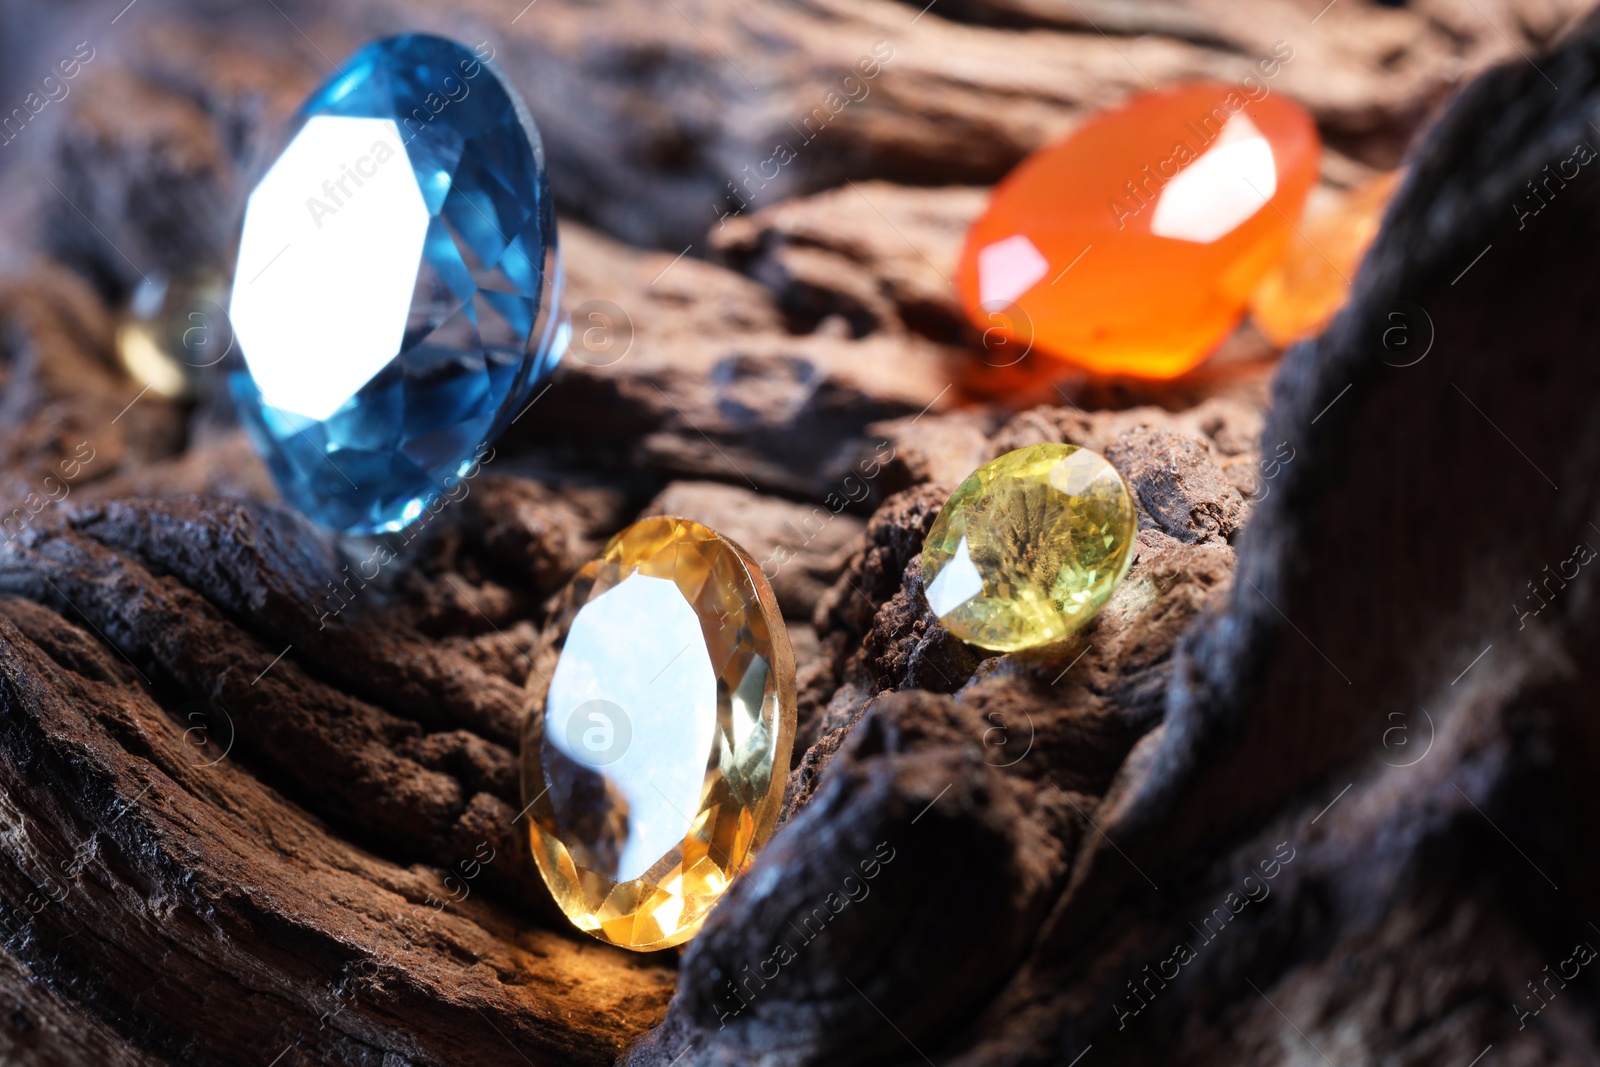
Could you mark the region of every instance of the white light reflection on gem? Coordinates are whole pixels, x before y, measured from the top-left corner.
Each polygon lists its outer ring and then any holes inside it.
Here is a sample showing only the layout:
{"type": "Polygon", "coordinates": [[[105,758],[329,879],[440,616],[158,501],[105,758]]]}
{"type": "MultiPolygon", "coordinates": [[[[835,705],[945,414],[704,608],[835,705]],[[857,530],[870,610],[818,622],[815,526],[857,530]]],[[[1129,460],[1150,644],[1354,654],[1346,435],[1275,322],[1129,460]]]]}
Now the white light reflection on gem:
{"type": "Polygon", "coordinates": [[[1061,459],[1050,468],[1049,481],[1052,488],[1061,493],[1074,497],[1087,493],[1092,485],[1101,478],[1116,478],[1115,472],[1106,460],[1090,450],[1080,450],[1061,459]]]}
{"type": "Polygon", "coordinates": [[[1244,112],[1229,118],[1215,143],[1162,188],[1150,225],[1152,235],[1198,243],[1212,243],[1229,233],[1261,210],[1276,191],[1276,166],[1270,144],[1244,112]]]}
{"type": "Polygon", "coordinates": [[[751,745],[751,740],[761,733],[764,750],[766,738],[762,716],[762,705],[769,669],[765,659],[755,656],[731,697],[732,750],[737,760],[755,752],[751,745]]]}
{"type": "Polygon", "coordinates": [[[309,120],[250,195],[229,312],[238,343],[267,405],[316,421],[330,417],[399,352],[416,283],[429,216],[394,120],[320,115],[309,120]]]}
{"type": "Polygon", "coordinates": [[[1048,261],[1026,235],[1017,234],[986,246],[978,253],[977,262],[981,306],[987,310],[1000,310],[1010,305],[1046,276],[1049,270],[1048,261]]]}
{"type": "Polygon", "coordinates": [[[699,810],[708,753],[717,728],[717,684],[699,618],[674,581],[634,573],[581,608],[573,620],[552,678],[545,709],[545,740],[568,758],[604,776],[625,803],[629,828],[614,872],[599,872],[618,882],[639,878],[651,865],[680,844],[692,825],[691,814],[699,810]],[[596,698],[613,702],[630,717],[632,736],[627,752],[604,765],[568,744],[568,723],[575,709],[596,698]]]}
{"type": "Polygon", "coordinates": [[[678,930],[685,902],[682,894],[683,876],[680,874],[661,887],[662,891],[667,894],[666,898],[653,909],[652,916],[662,931],[678,930]]]}
{"type": "Polygon", "coordinates": [[[943,616],[981,593],[983,589],[983,579],[970,557],[967,538],[963,535],[953,555],[926,589],[926,597],[930,607],[936,616],[943,616]]]}

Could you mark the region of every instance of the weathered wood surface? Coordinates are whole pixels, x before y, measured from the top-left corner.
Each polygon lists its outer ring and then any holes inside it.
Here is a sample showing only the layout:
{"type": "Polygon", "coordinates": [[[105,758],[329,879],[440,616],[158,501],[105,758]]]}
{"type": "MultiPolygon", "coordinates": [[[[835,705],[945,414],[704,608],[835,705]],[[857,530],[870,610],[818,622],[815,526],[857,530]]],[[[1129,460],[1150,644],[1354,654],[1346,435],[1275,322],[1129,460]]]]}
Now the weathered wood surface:
{"type": "Polygon", "coordinates": [[[1592,669],[1600,643],[1592,572],[1549,580],[1595,531],[1600,445],[1591,301],[1600,201],[1592,169],[1550,187],[1537,218],[1525,184],[1572,154],[1600,110],[1600,36],[1563,3],[1208,3],[888,2],[434,5],[393,1],[342,6],[65,8],[54,26],[6,15],[15,94],[81,39],[97,50],[71,88],[8,146],[0,406],[0,883],[0,1061],[22,1063],[1071,1063],[1393,1063],[1587,1063],[1600,1056],[1590,972],[1513,1012],[1597,930],[1592,669]],[[367,36],[417,26],[492,43],[543,127],[561,203],[571,304],[592,332],[470,487],[372,582],[331,598],[353,558],[273,504],[271,485],[214,390],[189,407],[142,395],[111,355],[115,310],[140,273],[224,261],[253,154],[314,82],[367,36]],[[1268,85],[1310,106],[1331,146],[1324,179],[1337,187],[1394,162],[1437,104],[1498,60],[1423,143],[1347,314],[1282,361],[1247,330],[1190,379],[1159,389],[999,370],[961,320],[948,282],[964,229],[991,183],[1028,150],[1149,82],[1242,77],[1281,40],[1294,51],[1268,85]],[[543,602],[610,532],[657,509],[684,512],[734,536],[772,569],[801,665],[801,726],[784,827],[686,953],[633,957],[585,939],[559,919],[517,841],[514,737],[543,602]],[[1131,477],[1141,504],[1140,555],[1119,595],[1077,643],[1044,656],[981,657],[943,632],[921,601],[916,550],[945,493],[985,458],[1043,439],[1095,446],[1131,477]],[[763,187],[738,183],[803,131],[814,133],[763,187]],[[870,79],[855,65],[881,41],[892,50],[870,79]]]}

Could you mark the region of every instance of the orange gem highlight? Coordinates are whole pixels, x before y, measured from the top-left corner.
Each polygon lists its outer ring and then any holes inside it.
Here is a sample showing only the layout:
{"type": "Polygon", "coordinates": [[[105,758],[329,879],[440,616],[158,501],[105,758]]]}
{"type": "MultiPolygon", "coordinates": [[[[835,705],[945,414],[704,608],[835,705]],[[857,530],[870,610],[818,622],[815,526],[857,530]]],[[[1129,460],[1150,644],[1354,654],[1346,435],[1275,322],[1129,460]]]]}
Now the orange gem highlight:
{"type": "Polygon", "coordinates": [[[1034,153],[997,187],[986,211],[970,229],[959,267],[958,288],[969,319],[982,331],[999,330],[1009,343],[1032,348],[1095,372],[1161,379],[1178,376],[1201,362],[1236,325],[1257,285],[1282,255],[1318,173],[1320,142],[1307,112],[1277,94],[1252,102],[1238,85],[1203,83],[1143,95],[1086,123],[1071,135],[1034,153]]]}
{"type": "Polygon", "coordinates": [[[1280,347],[1319,332],[1346,301],[1350,284],[1365,252],[1379,230],[1384,212],[1401,176],[1399,170],[1375,176],[1323,210],[1311,209],[1300,232],[1291,236],[1287,252],[1279,264],[1269,272],[1254,295],[1250,309],[1253,320],[1266,337],[1280,347]]]}

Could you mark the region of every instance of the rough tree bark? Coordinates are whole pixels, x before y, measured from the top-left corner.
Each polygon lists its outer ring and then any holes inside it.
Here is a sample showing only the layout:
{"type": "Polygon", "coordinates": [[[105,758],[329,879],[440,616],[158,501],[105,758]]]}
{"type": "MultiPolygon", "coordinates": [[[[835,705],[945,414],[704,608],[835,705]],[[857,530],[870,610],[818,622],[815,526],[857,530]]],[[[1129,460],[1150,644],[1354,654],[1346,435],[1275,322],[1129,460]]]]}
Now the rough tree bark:
{"type": "MultiPolygon", "coordinates": [[[[1600,543],[1600,372],[1585,281],[1600,264],[1600,182],[1557,166],[1600,135],[1600,27],[1561,2],[1249,3],[757,2],[487,4],[441,10],[408,0],[236,10],[195,3],[68,12],[66,36],[97,47],[80,80],[11,143],[0,359],[0,694],[0,1061],[23,1064],[1009,1063],[1478,1063],[1592,1063],[1600,1059],[1594,976],[1549,977],[1600,932],[1593,779],[1600,742],[1587,689],[1600,644],[1595,578],[1560,569],[1579,542],[1600,543]],[[140,274],[224,263],[254,152],[311,85],[364,38],[411,26],[492,42],[542,124],[560,197],[572,306],[600,313],[611,335],[572,354],[551,392],[503,441],[466,498],[409,539],[401,562],[342,603],[328,597],[350,552],[284,511],[215,389],[184,406],[143,394],[113,360],[113,315],[140,274]],[[947,279],[983,189],[1033,147],[1149,82],[1242,75],[1280,39],[1295,51],[1271,86],[1311,107],[1330,146],[1324,182],[1345,187],[1410,150],[1410,172],[1341,317],[1281,360],[1246,327],[1196,374],[1164,388],[1058,378],[1037,360],[1001,371],[963,325],[947,279]],[[514,744],[545,599],[616,528],[659,510],[684,513],[731,534],[760,559],[787,552],[774,584],[801,662],[801,723],[784,824],[686,952],[630,956],[575,934],[553,908],[519,840],[514,744]],[[1134,484],[1141,511],[1138,560],[1109,608],[1069,647],[1043,655],[981,656],[944,633],[922,600],[916,552],[946,492],[984,459],[1044,439],[1100,448],[1134,484]],[[877,41],[893,45],[881,74],[736,213],[726,187],[771,155],[877,41]],[[1475,77],[1417,141],[1430,112],[1475,77]],[[823,500],[868,495],[837,516],[823,500]]],[[[8,56],[56,59],[13,12],[8,56]]]]}

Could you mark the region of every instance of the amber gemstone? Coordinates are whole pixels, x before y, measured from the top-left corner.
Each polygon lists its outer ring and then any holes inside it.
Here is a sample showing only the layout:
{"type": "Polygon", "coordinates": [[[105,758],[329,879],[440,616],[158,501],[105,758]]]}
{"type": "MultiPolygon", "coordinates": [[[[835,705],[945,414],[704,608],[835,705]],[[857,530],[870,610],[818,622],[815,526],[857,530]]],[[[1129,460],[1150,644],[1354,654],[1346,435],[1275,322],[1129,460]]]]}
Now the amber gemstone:
{"type": "Polygon", "coordinates": [[[532,708],[522,740],[522,784],[535,860],[556,901],[574,925],[600,939],[629,949],[659,949],[690,940],[730,882],[746,868],[773,830],[787,778],[795,728],[796,700],[793,657],[776,600],[758,565],[738,546],[696,522],[655,516],[626,528],[574,577],[556,602],[547,647],[528,679],[532,708]]]}
{"type": "Polygon", "coordinates": [[[1169,379],[1197,365],[1235,327],[1260,280],[1282,255],[1318,173],[1320,144],[1312,120],[1302,109],[1276,93],[1252,101],[1238,85],[1202,83],[1143,95],[1087,122],[1063,140],[1035,152],[998,186],[985,213],[971,226],[959,265],[959,290],[966,312],[980,331],[998,330],[1008,342],[1061,358],[1096,373],[1169,379]]]}
{"type": "Polygon", "coordinates": [[[1314,203],[1298,233],[1291,236],[1287,252],[1258,287],[1251,304],[1251,316],[1264,335],[1280,347],[1319,332],[1346,300],[1350,283],[1367,248],[1377,234],[1385,209],[1397,186],[1400,171],[1382,173],[1320,209],[1314,203]]]}

